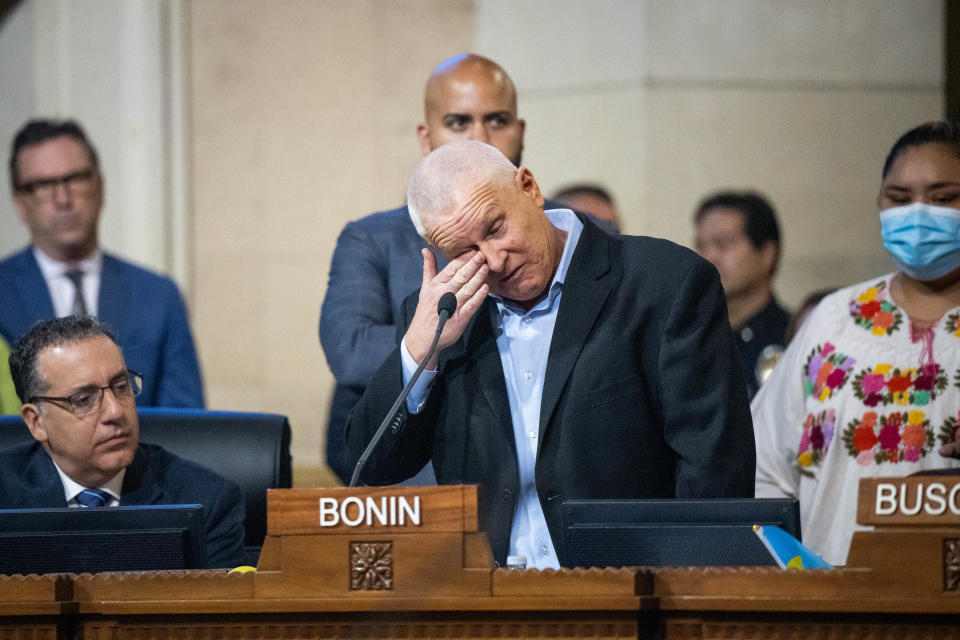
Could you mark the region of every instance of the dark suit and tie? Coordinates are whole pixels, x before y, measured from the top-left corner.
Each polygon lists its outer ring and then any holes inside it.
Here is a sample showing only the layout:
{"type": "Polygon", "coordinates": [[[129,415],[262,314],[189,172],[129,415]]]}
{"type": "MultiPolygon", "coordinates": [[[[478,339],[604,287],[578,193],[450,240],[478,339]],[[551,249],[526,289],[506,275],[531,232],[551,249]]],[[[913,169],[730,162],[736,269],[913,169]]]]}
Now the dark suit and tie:
{"type": "Polygon", "coordinates": [[[140,376],[128,368],[120,348],[98,320],[90,316],[74,315],[39,322],[14,344],[9,359],[11,375],[22,403],[21,416],[35,441],[0,451],[0,508],[12,509],[81,507],[113,507],[115,497],[121,506],[183,504],[204,505],[207,560],[209,567],[233,567],[245,564],[244,539],[245,501],[238,485],[195,463],[181,459],[158,446],[139,442],[139,422],[135,401],[142,388],[140,376]]]}
{"type": "MultiPolygon", "coordinates": [[[[140,444],[132,463],[126,470],[120,500],[122,506],[176,504],[202,504],[205,509],[205,524],[207,565],[212,568],[231,568],[245,564],[243,541],[244,531],[244,501],[238,486],[205,468],[176,456],[155,445],[140,444]]],[[[63,485],[50,457],[39,443],[35,442],[0,451],[0,466],[4,471],[0,476],[0,509],[41,508],[67,508],[63,485]]],[[[88,498],[78,498],[79,504],[88,498]]]]}

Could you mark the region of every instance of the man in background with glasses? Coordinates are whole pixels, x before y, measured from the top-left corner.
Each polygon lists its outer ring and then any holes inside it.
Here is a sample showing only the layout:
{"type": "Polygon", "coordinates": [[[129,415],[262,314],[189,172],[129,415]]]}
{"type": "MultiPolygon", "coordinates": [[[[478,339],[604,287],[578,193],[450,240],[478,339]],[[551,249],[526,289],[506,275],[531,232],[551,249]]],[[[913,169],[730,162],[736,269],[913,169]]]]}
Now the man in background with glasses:
{"type": "Polygon", "coordinates": [[[104,195],[104,179],[100,172],[96,151],[79,125],[74,121],[31,120],[20,129],[13,141],[9,165],[14,204],[22,221],[30,231],[32,245],[0,262],[0,335],[12,344],[39,320],[70,315],[94,315],[114,330],[131,366],[144,374],[145,386],[136,403],[142,406],[203,407],[203,391],[198,360],[189,327],[185,305],[173,281],[102,252],[98,243],[98,223],[104,195]]]}
{"type": "Polygon", "coordinates": [[[16,390],[23,404],[20,414],[36,441],[0,451],[0,508],[102,507],[161,504],[203,504],[206,516],[206,550],[208,567],[230,568],[244,564],[244,500],[238,485],[197,464],[175,456],[157,445],[139,444],[139,427],[135,401],[144,381],[139,373],[128,369],[120,348],[97,320],[89,316],[69,316],[38,323],[12,347],[9,363],[16,390]]]}

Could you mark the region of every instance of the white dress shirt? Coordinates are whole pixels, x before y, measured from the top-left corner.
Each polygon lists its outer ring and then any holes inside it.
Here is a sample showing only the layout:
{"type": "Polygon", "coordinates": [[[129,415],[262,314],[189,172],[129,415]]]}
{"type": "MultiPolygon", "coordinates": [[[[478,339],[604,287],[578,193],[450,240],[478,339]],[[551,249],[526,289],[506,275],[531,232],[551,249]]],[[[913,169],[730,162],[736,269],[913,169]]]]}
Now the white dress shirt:
{"type": "Polygon", "coordinates": [[[40,248],[33,246],[33,253],[49,290],[56,317],[71,316],[76,291],[73,283],[66,275],[68,271],[78,270],[83,272],[82,286],[85,305],[89,315],[98,316],[98,298],[100,286],[103,257],[102,252],[98,249],[85,259],[75,262],[60,262],[47,255],[40,248]]]}
{"type": "Polygon", "coordinates": [[[73,508],[79,508],[82,506],[76,501],[76,497],[84,490],[89,489],[100,489],[111,495],[113,499],[106,506],[112,507],[119,506],[122,487],[126,469],[123,469],[106,483],[98,487],[87,487],[76,482],[71,478],[54,462],[54,465],[60,477],[63,487],[67,506],[73,508]]]}

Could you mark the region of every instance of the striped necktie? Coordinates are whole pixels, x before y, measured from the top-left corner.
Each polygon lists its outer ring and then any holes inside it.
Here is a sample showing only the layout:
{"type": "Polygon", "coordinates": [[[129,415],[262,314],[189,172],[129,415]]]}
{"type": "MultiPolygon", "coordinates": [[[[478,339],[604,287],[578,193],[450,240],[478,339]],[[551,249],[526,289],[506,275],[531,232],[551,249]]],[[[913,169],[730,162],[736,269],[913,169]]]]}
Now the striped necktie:
{"type": "Polygon", "coordinates": [[[84,489],[77,495],[75,499],[77,503],[84,507],[105,507],[111,502],[112,496],[104,490],[98,489],[84,489]]]}

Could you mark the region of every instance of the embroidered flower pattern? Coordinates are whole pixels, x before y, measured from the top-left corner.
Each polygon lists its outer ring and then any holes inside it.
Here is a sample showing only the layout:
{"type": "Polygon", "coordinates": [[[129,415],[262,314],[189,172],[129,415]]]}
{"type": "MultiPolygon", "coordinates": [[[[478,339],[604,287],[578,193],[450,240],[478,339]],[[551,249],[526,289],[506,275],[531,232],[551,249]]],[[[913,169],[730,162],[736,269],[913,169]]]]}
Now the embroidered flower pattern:
{"type": "Polygon", "coordinates": [[[850,370],[855,363],[853,358],[836,351],[834,346],[827,341],[823,346],[818,345],[811,353],[804,367],[804,390],[805,398],[814,397],[820,402],[824,402],[845,384],[850,370]]]}
{"type": "Polygon", "coordinates": [[[798,466],[819,466],[826,454],[833,437],[836,414],[835,409],[828,409],[817,414],[811,413],[807,415],[804,425],[801,439],[798,450],[798,466]]]}
{"type": "Polygon", "coordinates": [[[878,416],[877,412],[871,411],[865,412],[862,417],[849,423],[843,433],[842,438],[848,452],[861,466],[868,466],[873,462],[877,464],[884,462],[916,462],[929,453],[934,443],[934,433],[923,411],[913,410],[907,412],[895,412],[891,414],[878,416]]]}
{"type": "Polygon", "coordinates": [[[869,407],[875,407],[882,403],[885,406],[891,404],[924,406],[929,404],[946,388],[948,381],[946,372],[938,364],[934,363],[918,368],[902,369],[894,368],[889,364],[878,364],[872,369],[865,369],[858,373],[853,382],[853,387],[856,397],[869,407]]]}
{"type": "Polygon", "coordinates": [[[902,314],[899,310],[887,297],[886,286],[885,282],[880,282],[859,295],[850,302],[850,314],[856,325],[871,331],[873,335],[880,336],[892,334],[900,328],[903,318],[902,314]]]}
{"type": "Polygon", "coordinates": [[[948,417],[941,426],[937,438],[941,444],[947,444],[955,441],[960,424],[960,412],[957,417],[958,418],[948,417]]]}
{"type": "Polygon", "coordinates": [[[960,337],[960,317],[960,313],[955,313],[948,315],[945,324],[945,329],[955,337],[960,337]]]}

